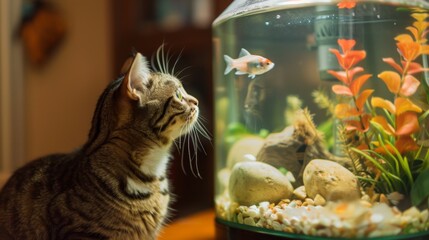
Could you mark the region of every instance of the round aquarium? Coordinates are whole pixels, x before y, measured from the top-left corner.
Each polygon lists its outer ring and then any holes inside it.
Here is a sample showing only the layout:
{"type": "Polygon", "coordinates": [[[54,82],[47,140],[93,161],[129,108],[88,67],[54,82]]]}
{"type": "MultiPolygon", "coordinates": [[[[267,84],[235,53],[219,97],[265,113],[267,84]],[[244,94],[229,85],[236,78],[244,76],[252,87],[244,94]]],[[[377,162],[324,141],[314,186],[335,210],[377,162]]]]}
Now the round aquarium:
{"type": "Polygon", "coordinates": [[[331,239],[336,238],[429,239],[429,217],[428,206],[429,184],[429,44],[427,40],[429,29],[429,2],[416,0],[390,0],[369,1],[347,0],[236,0],[213,22],[215,120],[216,176],[215,197],[217,239],[331,239]]]}

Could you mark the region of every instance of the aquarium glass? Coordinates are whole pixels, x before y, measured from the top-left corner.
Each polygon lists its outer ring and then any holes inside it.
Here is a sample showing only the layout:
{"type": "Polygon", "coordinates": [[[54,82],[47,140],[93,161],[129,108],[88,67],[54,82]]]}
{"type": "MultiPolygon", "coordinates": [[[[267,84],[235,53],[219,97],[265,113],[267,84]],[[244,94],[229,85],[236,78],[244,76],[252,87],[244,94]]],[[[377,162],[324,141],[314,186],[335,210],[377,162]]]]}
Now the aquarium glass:
{"type": "Polygon", "coordinates": [[[429,29],[429,4],[425,1],[363,1],[353,0],[331,1],[244,1],[235,0],[213,24],[213,60],[215,108],[215,208],[219,222],[252,229],[259,229],[282,236],[299,236],[365,238],[427,234],[428,229],[429,163],[429,72],[427,36],[429,29]]]}

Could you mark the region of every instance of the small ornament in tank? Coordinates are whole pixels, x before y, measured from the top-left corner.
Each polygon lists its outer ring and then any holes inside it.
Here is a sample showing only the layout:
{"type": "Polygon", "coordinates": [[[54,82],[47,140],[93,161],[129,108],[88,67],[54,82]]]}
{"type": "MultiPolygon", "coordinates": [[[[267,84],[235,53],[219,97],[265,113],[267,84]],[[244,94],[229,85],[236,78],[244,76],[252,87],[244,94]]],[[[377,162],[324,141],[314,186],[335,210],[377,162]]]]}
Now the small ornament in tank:
{"type": "Polygon", "coordinates": [[[232,71],[234,69],[238,70],[234,73],[237,75],[244,75],[248,74],[248,77],[254,79],[258,75],[263,74],[267,72],[273,68],[275,64],[270,60],[264,57],[257,55],[253,55],[249,53],[246,49],[242,48],[239,55],[239,58],[235,59],[232,58],[227,55],[223,55],[227,66],[224,72],[225,75],[232,71]]]}

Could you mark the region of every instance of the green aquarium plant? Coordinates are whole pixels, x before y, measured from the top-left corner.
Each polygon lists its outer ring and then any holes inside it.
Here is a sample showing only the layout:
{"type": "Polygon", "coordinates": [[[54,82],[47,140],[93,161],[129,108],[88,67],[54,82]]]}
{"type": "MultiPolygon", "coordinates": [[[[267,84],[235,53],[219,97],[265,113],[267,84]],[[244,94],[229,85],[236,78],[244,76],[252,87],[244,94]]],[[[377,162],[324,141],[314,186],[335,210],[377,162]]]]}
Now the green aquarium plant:
{"type": "Polygon", "coordinates": [[[245,137],[254,136],[258,136],[262,138],[266,138],[267,135],[268,137],[269,131],[265,129],[261,129],[257,134],[251,132],[246,126],[241,123],[237,122],[233,122],[228,125],[225,137],[225,141],[226,143],[229,147],[239,140],[245,137]]]}
{"type": "Polygon", "coordinates": [[[337,49],[329,49],[337,58],[341,71],[328,70],[329,73],[339,80],[340,84],[333,85],[332,90],[338,97],[338,102],[335,107],[334,116],[341,121],[340,134],[345,146],[345,152],[352,160],[355,172],[359,177],[363,186],[369,194],[375,191],[387,194],[397,192],[411,196],[413,205],[420,205],[429,196],[429,174],[428,170],[429,152],[428,148],[418,142],[422,139],[427,139],[427,132],[422,130],[422,124],[426,123],[429,110],[424,110],[420,105],[428,104],[427,97],[423,99],[424,104],[416,100],[419,92],[419,86],[423,84],[423,95],[428,96],[427,84],[418,79],[418,74],[429,69],[425,68],[417,61],[422,55],[429,54],[429,48],[426,44],[429,24],[426,20],[429,15],[425,13],[414,13],[410,15],[415,19],[412,25],[406,28],[409,32],[395,37],[396,45],[399,56],[399,62],[392,58],[383,58],[382,60],[394,69],[380,72],[377,77],[383,81],[393,98],[389,99],[378,96],[374,89],[363,89],[365,82],[372,78],[372,74],[364,73],[364,68],[357,65],[366,58],[366,50],[353,50],[357,42],[353,39],[338,39],[341,52],[337,49]],[[349,137],[353,135],[353,142],[349,137]]]}
{"type": "Polygon", "coordinates": [[[317,130],[321,132],[323,134],[326,144],[326,145],[329,150],[329,151],[334,152],[335,140],[335,135],[333,131],[332,130],[335,124],[334,114],[335,106],[334,102],[331,99],[326,93],[327,92],[323,89],[319,89],[312,92],[312,96],[314,100],[314,101],[321,109],[325,109],[326,111],[326,115],[327,119],[317,125],[317,130]]]}

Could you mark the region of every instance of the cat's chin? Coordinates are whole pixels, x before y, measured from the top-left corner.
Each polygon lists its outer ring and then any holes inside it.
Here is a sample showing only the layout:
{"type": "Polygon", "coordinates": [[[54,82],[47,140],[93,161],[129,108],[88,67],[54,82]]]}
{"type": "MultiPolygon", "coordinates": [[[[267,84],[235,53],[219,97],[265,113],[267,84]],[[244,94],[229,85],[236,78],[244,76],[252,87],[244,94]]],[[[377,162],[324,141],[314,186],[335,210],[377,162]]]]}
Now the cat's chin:
{"type": "Polygon", "coordinates": [[[193,116],[189,116],[187,121],[186,122],[181,128],[182,129],[178,130],[171,134],[172,139],[176,139],[186,135],[192,132],[194,128],[198,118],[198,114],[193,114],[193,116]]]}
{"type": "Polygon", "coordinates": [[[192,125],[195,124],[196,120],[197,121],[199,114],[199,109],[197,108],[195,108],[195,110],[190,112],[187,118],[187,123],[192,125]]]}

